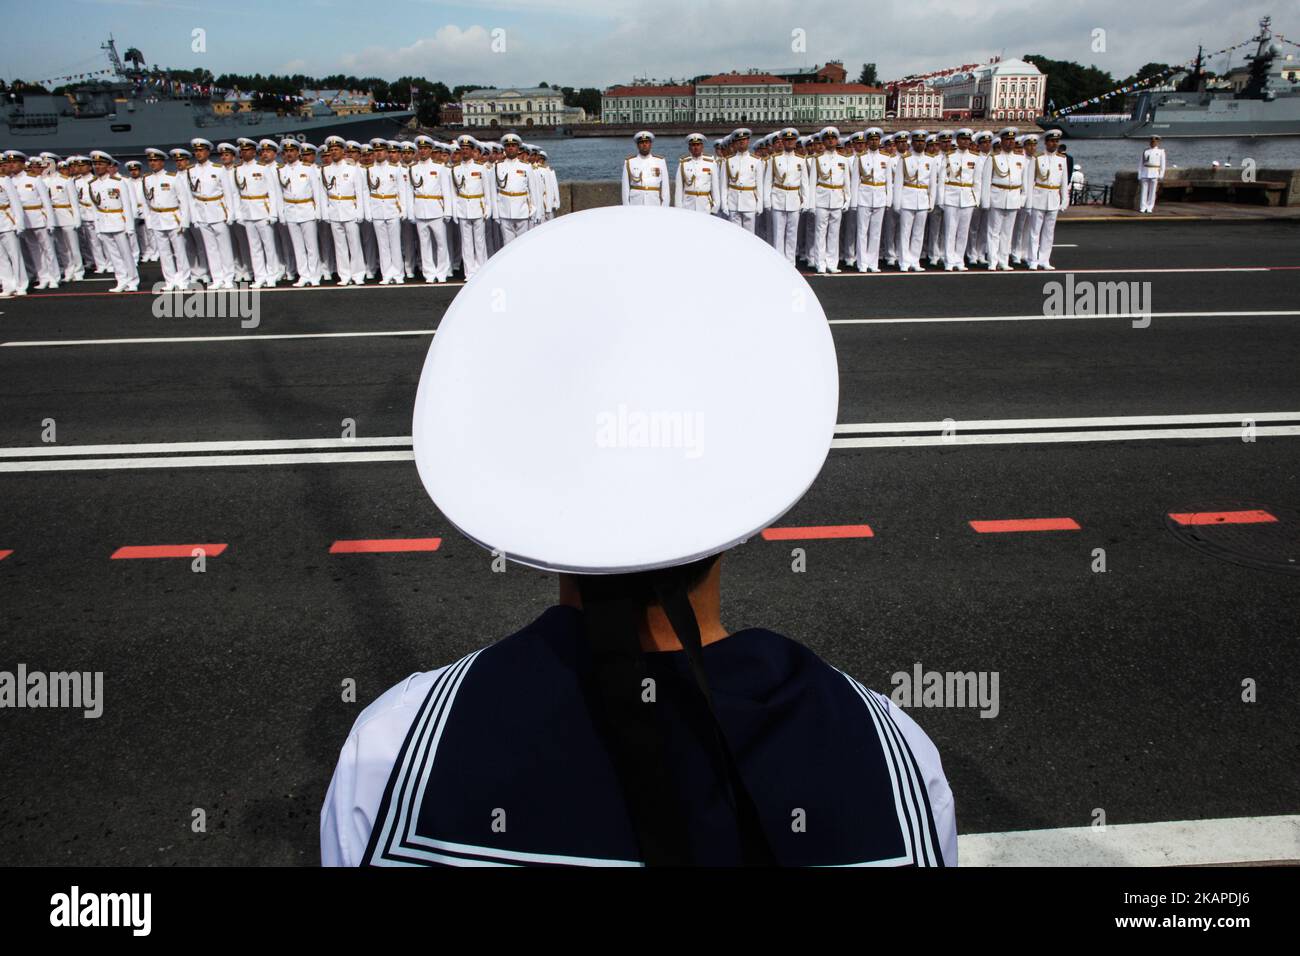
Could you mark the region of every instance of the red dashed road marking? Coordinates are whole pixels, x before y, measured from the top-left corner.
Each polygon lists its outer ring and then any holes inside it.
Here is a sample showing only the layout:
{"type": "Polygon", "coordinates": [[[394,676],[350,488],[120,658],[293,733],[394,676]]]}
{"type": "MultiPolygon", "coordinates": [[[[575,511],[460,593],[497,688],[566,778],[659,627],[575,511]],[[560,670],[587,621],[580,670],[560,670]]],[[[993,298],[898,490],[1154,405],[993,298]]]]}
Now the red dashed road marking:
{"type": "Polygon", "coordinates": [[[1276,522],[1277,518],[1265,510],[1243,510],[1237,511],[1179,513],[1170,513],[1169,517],[1179,524],[1184,526],[1226,524],[1265,523],[1276,522]]]}
{"type": "Polygon", "coordinates": [[[835,539],[840,538],[866,538],[875,536],[872,530],[866,523],[857,525],[845,525],[767,528],[761,533],[764,540],[835,539]]]}
{"type": "Polygon", "coordinates": [[[14,552],[11,548],[7,550],[0,550],[0,561],[6,558],[14,552]]]}
{"type": "Polygon", "coordinates": [[[435,551],[439,549],[442,538],[433,538],[336,540],[329,549],[330,554],[351,553],[381,553],[435,551]]]}
{"type": "Polygon", "coordinates": [[[121,546],[111,555],[111,559],[190,558],[194,550],[201,549],[206,557],[214,557],[223,553],[227,547],[223,542],[203,544],[159,545],[147,546],[121,546]]]}
{"type": "Polygon", "coordinates": [[[1035,518],[1026,519],[973,520],[968,523],[978,533],[1038,532],[1046,531],[1081,530],[1079,525],[1073,518],[1035,518]]]}

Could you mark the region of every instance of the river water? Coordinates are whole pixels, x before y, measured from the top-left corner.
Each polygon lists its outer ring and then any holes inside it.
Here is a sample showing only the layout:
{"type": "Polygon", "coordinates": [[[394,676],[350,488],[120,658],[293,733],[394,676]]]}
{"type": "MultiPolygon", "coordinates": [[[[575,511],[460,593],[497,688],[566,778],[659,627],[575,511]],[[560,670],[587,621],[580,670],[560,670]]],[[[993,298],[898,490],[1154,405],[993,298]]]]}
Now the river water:
{"type": "MultiPolygon", "coordinates": [[[[1165,140],[1169,167],[1209,166],[1212,161],[1227,162],[1238,168],[1246,157],[1254,159],[1259,168],[1300,168],[1300,137],[1281,138],[1218,138],[1165,140]]],[[[546,150],[560,180],[609,180],[619,178],[621,161],[634,151],[632,143],[625,138],[538,138],[532,141],[546,150]]],[[[1136,172],[1145,141],[1077,139],[1064,142],[1092,185],[1111,185],[1116,172],[1122,169],[1136,172]]],[[[668,159],[670,171],[675,174],[677,158],[686,154],[684,137],[661,137],[655,140],[654,152],[668,159]]]]}

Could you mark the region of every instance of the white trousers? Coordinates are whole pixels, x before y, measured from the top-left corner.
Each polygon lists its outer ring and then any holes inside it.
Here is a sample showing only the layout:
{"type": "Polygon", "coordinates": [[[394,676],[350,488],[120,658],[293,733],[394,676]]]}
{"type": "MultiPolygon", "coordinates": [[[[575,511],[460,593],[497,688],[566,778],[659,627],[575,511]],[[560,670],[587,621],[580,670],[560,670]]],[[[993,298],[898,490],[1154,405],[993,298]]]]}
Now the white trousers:
{"type": "Polygon", "coordinates": [[[183,288],[187,288],[191,280],[186,245],[182,229],[176,228],[168,230],[150,229],[154,246],[157,252],[164,280],[169,284],[175,284],[183,288]]]}
{"type": "Polygon", "coordinates": [[[1139,212],[1152,212],[1155,206],[1158,179],[1139,179],[1141,190],[1139,212]]]}
{"type": "Polygon", "coordinates": [[[416,257],[418,250],[418,241],[414,222],[403,219],[401,229],[401,240],[404,270],[406,278],[413,278],[416,264],[416,257]]]}
{"type": "Polygon", "coordinates": [[[945,206],[942,224],[943,234],[943,257],[945,266],[954,268],[965,265],[964,257],[971,220],[975,207],[963,207],[945,206]]]}
{"type": "Polygon", "coordinates": [[[484,219],[468,219],[460,221],[461,252],[466,280],[468,280],[487,259],[486,234],[486,224],[484,219]]]}
{"type": "Polygon", "coordinates": [[[881,250],[884,257],[890,264],[896,264],[898,257],[897,238],[898,214],[892,207],[886,207],[881,230],[881,250]]]}
{"type": "Polygon", "coordinates": [[[860,271],[877,271],[879,267],[882,229],[885,217],[885,206],[873,207],[859,206],[856,211],[856,264],[860,271]]]}
{"type": "Polygon", "coordinates": [[[943,257],[942,233],[944,216],[944,207],[936,206],[932,211],[928,219],[925,248],[925,256],[933,263],[943,257]]]}
{"type": "Polygon", "coordinates": [[[402,279],[404,275],[404,269],[401,246],[401,221],[398,217],[389,219],[376,219],[371,221],[376,242],[380,275],[384,281],[402,279]]]}
{"type": "Polygon", "coordinates": [[[929,213],[929,209],[899,209],[898,236],[899,265],[902,270],[919,268],[929,213]]]}
{"type": "Polygon", "coordinates": [[[421,270],[426,281],[447,281],[451,268],[451,263],[446,224],[446,219],[417,219],[414,223],[420,251],[421,270]]]}
{"type": "Polygon", "coordinates": [[[838,268],[840,248],[840,227],[843,210],[818,207],[814,211],[814,265],[818,271],[827,271],[834,268],[838,268]]]}
{"type": "Polygon", "coordinates": [[[1018,210],[990,207],[985,212],[985,221],[987,256],[990,266],[995,265],[1009,268],[1009,259],[1011,252],[1013,235],[1018,210]]]}
{"type": "Polygon", "coordinates": [[[242,224],[236,223],[229,226],[235,278],[245,282],[253,278],[251,267],[250,245],[247,233],[242,224]]]}
{"type": "Polygon", "coordinates": [[[44,227],[27,227],[21,235],[38,282],[58,281],[60,277],[52,237],[49,230],[44,227]]]}
{"type": "Polygon", "coordinates": [[[1010,255],[1017,260],[1027,260],[1028,210],[1022,207],[1016,211],[1010,255]]]}
{"type": "Polygon", "coordinates": [[[740,226],[751,233],[755,233],[757,212],[728,211],[728,218],[731,222],[740,226]]]}
{"type": "Polygon", "coordinates": [[[502,218],[498,220],[501,231],[502,247],[527,232],[530,226],[530,220],[525,218],[502,218]]]}
{"type": "Polygon", "coordinates": [[[366,266],[361,235],[360,224],[355,220],[345,222],[330,222],[331,228],[337,273],[340,282],[351,281],[361,285],[366,277],[366,266]]]}
{"type": "Polygon", "coordinates": [[[1029,213],[1028,238],[1028,260],[1030,264],[1042,267],[1050,265],[1050,259],[1054,243],[1054,232],[1059,210],[1051,210],[1031,209],[1029,213]]]}
{"type": "Polygon", "coordinates": [[[267,283],[276,278],[277,274],[282,274],[275,251],[274,232],[272,222],[265,220],[250,220],[243,223],[244,232],[247,238],[249,254],[248,263],[255,281],[267,283]]]}
{"type": "Polygon", "coordinates": [[[59,260],[63,278],[68,279],[84,273],[84,268],[78,234],[78,227],[70,225],[56,228],[54,236],[56,241],[56,254],[59,260]]]}
{"type": "Polygon", "coordinates": [[[365,278],[373,278],[380,270],[377,239],[372,222],[362,222],[358,224],[365,267],[365,278]]]}
{"type": "Polygon", "coordinates": [[[233,284],[235,277],[235,266],[229,225],[225,222],[202,222],[195,225],[202,239],[208,271],[214,283],[233,284]]]}
{"type": "Polygon", "coordinates": [[[120,284],[137,285],[139,278],[136,260],[131,248],[130,233],[123,231],[110,233],[100,233],[100,237],[104,244],[114,273],[120,284]]]}
{"type": "Polygon", "coordinates": [[[25,269],[22,262],[19,233],[11,230],[0,233],[0,291],[10,293],[26,287],[25,269]],[[20,271],[22,278],[20,282],[20,271]]]}
{"type": "Polygon", "coordinates": [[[857,211],[856,207],[843,209],[839,231],[840,237],[839,253],[840,259],[850,266],[857,265],[857,211]]]}
{"type": "Polygon", "coordinates": [[[284,223],[292,249],[296,270],[299,277],[313,283],[319,282],[321,275],[321,265],[318,238],[318,220],[310,220],[302,222],[288,222],[284,223]]]}
{"type": "Polygon", "coordinates": [[[972,262],[978,262],[987,261],[987,234],[985,228],[985,210],[977,206],[972,213],[968,233],[968,239],[965,254],[972,262]]]}
{"type": "Polygon", "coordinates": [[[798,239],[798,227],[800,215],[800,210],[786,210],[772,209],[770,213],[772,228],[772,244],[776,251],[787,259],[791,265],[795,265],[798,239]]]}

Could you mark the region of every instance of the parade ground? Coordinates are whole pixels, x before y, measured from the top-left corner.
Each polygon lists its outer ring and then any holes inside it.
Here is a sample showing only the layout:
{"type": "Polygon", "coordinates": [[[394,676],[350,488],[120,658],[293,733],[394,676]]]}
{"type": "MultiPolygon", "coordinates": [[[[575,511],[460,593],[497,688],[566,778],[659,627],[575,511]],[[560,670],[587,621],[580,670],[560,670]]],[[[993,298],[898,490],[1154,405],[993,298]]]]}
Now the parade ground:
{"type": "MultiPolygon", "coordinates": [[[[730,630],[762,625],[790,636],[882,694],[925,683],[926,672],[978,674],[979,699],[927,706],[919,685],[908,711],[937,744],[955,799],[962,863],[1200,863],[1300,860],[1296,794],[1300,669],[1300,221],[1061,221],[1051,272],[853,273],[808,278],[831,323],[840,371],[839,431],[821,476],[791,513],[723,558],[723,622],[730,630]],[[1126,294],[1119,315],[1088,314],[1081,295],[1103,283],[1126,294]]],[[[162,316],[151,293],[108,294],[109,277],[0,301],[0,584],[4,670],[103,672],[98,717],[65,707],[6,712],[0,748],[7,797],[0,805],[7,864],[317,864],[319,812],[342,743],[361,708],[392,685],[518,630],[556,600],[555,577],[494,559],[458,533],[429,502],[411,459],[411,412],[425,352],[460,284],[266,290],[254,318],[162,316]]],[[[584,278],[581,261],[553,280],[557,298],[584,278]]],[[[754,369],[781,390],[781,368],[754,369]]],[[[145,266],[142,290],[159,278],[145,266]]]]}

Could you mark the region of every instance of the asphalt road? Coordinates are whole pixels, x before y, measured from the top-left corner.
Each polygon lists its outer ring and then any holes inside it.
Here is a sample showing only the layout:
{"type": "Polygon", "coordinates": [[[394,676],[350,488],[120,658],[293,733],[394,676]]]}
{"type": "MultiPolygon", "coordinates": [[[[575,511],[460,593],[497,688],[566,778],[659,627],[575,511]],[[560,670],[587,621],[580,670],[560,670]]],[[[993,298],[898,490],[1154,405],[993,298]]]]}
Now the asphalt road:
{"type": "MultiPolygon", "coordinates": [[[[941,750],[963,834],[1088,825],[1101,807],[1112,824],[1295,813],[1300,707],[1300,576],[1286,558],[1300,559],[1300,224],[1063,224],[1053,273],[838,276],[811,280],[833,327],[840,367],[842,433],[819,480],[781,526],[871,525],[873,537],[788,541],[753,539],[724,560],[724,624],[780,629],[879,691],[911,668],[999,673],[998,715],[986,720],[971,706],[912,710],[941,750]],[[1042,318],[1045,282],[1077,280],[1149,282],[1150,327],[1117,317],[1042,318]],[[1167,514],[1264,511],[1278,520],[1203,529],[1198,549],[1167,514]],[[971,520],[1071,518],[1077,530],[980,534],[971,520]],[[791,573],[794,547],[806,550],[807,571],[791,573]],[[1243,420],[1257,420],[1257,440],[1242,441],[1243,420]],[[1256,682],[1257,702],[1241,701],[1244,679],[1256,682]]],[[[518,567],[493,574],[489,556],[455,533],[428,500],[408,459],[411,405],[429,339],[457,286],[267,292],[256,329],[228,319],[157,318],[152,296],[111,296],[90,282],[0,303],[0,556],[0,669],[104,671],[104,714],[96,720],[65,710],[0,710],[0,863],[316,863],[318,811],[340,745],[361,706],[409,673],[440,665],[522,626],[555,598],[551,576],[518,567]],[[196,574],[189,560],[109,560],[119,546],[225,543],[196,574]],[[441,537],[437,551],[399,554],[329,554],[335,540],[441,537]],[[172,442],[233,443],[191,450],[137,447],[172,442]],[[187,454],[242,457],[195,467],[187,454]],[[340,443],[344,419],[354,420],[358,443],[340,443]],[[344,680],[356,681],[358,703],[341,700],[344,680]],[[194,809],[205,811],[206,833],[191,830],[194,809]],[[52,418],[58,442],[41,441],[52,418]]]]}

